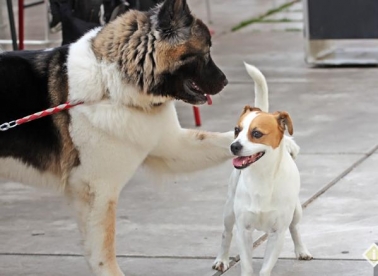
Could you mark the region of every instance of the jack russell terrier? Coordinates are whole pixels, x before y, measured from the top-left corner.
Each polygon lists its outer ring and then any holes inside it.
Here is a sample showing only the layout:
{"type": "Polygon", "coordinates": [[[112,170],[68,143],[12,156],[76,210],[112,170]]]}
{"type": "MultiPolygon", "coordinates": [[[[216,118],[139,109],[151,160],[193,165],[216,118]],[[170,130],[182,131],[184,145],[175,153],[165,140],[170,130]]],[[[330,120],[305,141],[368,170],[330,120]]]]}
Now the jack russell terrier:
{"type": "Polygon", "coordinates": [[[268,240],[262,268],[259,276],[269,276],[277,260],[283,245],[286,230],[289,228],[294,243],[296,257],[301,260],[311,260],[312,256],[302,242],[298,229],[298,224],[302,215],[302,208],[299,200],[300,180],[299,172],[293,159],[299,153],[299,147],[288,137],[284,135],[286,128],[291,136],[293,132],[292,120],[287,112],[268,113],[268,90],[266,80],[262,73],[252,65],[245,64],[248,73],[253,79],[255,83],[255,107],[245,106],[235,130],[235,139],[231,146],[232,153],[237,157],[233,159],[234,170],[230,178],[228,197],[224,212],[224,223],[225,229],[222,236],[221,249],[214,263],[213,268],[222,271],[229,269],[229,250],[232,237],[233,226],[236,222],[238,248],[240,253],[241,269],[241,276],[253,276],[252,258],[253,242],[252,234],[254,229],[266,232],[268,236],[268,240]]]}

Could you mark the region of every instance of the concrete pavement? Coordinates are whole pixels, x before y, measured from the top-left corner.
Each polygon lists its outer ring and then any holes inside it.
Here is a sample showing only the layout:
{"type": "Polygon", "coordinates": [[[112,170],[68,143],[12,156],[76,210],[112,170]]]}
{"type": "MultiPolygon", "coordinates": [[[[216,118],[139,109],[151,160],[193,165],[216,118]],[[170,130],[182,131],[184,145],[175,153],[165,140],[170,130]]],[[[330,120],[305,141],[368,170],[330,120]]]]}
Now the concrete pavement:
{"type": "MultiPolygon", "coordinates": [[[[302,236],[316,260],[308,262],[294,260],[293,245],[287,237],[281,257],[272,275],[309,276],[315,275],[366,276],[373,275],[373,268],[363,259],[362,254],[378,237],[376,186],[378,158],[376,147],[378,143],[378,130],[377,117],[378,89],[378,68],[311,68],[304,64],[302,33],[275,26],[257,28],[254,24],[234,33],[223,34],[240,21],[263,13],[271,7],[266,7],[266,1],[255,1],[247,11],[247,1],[240,0],[240,5],[226,5],[226,1],[212,1],[213,12],[218,11],[212,20],[224,25],[215,27],[218,36],[213,39],[213,57],[229,78],[230,83],[220,95],[215,97],[213,106],[200,107],[203,123],[202,130],[224,131],[232,129],[244,104],[253,104],[253,84],[243,68],[243,60],[258,66],[267,77],[270,93],[271,110],[287,110],[294,120],[294,135],[301,148],[298,164],[302,179],[301,202],[312,202],[306,207],[301,225],[302,236]]],[[[229,162],[219,167],[162,184],[155,184],[139,171],[122,192],[118,214],[117,239],[119,262],[126,275],[174,276],[178,275],[211,276],[217,273],[210,268],[219,248],[222,229],[222,211],[227,191],[227,179],[232,168],[229,162]]],[[[79,234],[69,209],[61,198],[48,191],[40,190],[14,183],[1,183],[0,188],[0,276],[37,275],[41,276],[60,275],[91,275],[82,256],[79,234]]],[[[194,127],[192,108],[182,103],[177,103],[180,121],[184,127],[194,127]]],[[[256,248],[255,272],[261,267],[264,244],[256,248]]],[[[238,263],[223,275],[230,276],[240,275],[240,268],[238,263]]],[[[190,0],[194,11],[203,12],[203,2],[190,0]]],[[[231,249],[231,256],[235,257],[238,253],[234,242],[231,249]]],[[[258,24],[283,24],[288,22],[258,24]]],[[[256,233],[256,239],[262,234],[256,233]]]]}

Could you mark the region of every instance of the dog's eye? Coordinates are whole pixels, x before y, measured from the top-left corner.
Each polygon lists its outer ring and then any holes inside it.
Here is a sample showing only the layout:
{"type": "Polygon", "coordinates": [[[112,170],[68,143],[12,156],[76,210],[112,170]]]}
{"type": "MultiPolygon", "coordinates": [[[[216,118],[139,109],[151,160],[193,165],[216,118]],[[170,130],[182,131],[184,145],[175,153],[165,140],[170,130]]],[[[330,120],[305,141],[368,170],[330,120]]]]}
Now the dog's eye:
{"type": "Polygon", "coordinates": [[[239,127],[235,127],[234,131],[235,135],[235,137],[238,136],[238,135],[240,132],[241,131],[239,127]]]}
{"type": "Polygon", "coordinates": [[[256,130],[252,132],[252,137],[258,139],[262,137],[263,135],[264,134],[259,131],[256,131],[256,130]]]}

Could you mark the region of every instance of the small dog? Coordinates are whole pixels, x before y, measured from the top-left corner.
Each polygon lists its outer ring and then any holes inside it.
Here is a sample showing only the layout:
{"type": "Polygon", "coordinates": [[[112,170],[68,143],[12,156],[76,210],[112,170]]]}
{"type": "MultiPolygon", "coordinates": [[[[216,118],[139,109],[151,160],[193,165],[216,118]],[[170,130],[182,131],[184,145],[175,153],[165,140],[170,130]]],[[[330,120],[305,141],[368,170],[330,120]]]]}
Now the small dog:
{"type": "Polygon", "coordinates": [[[299,153],[299,148],[294,141],[284,135],[286,128],[291,136],[293,132],[292,120],[287,112],[268,113],[268,91],[265,78],[258,69],[250,65],[246,64],[247,73],[255,80],[255,107],[245,106],[235,130],[235,139],[231,146],[232,153],[237,157],[233,159],[234,170],[230,179],[229,192],[224,214],[224,223],[225,229],[223,233],[221,249],[214,263],[213,268],[222,271],[228,270],[229,264],[229,249],[232,237],[233,226],[236,221],[238,247],[240,252],[240,256],[242,276],[253,276],[252,259],[253,240],[252,235],[254,229],[264,231],[269,235],[263,265],[259,276],[269,276],[277,260],[283,245],[285,233],[289,227],[294,244],[296,257],[302,260],[309,260],[313,258],[301,240],[297,225],[302,215],[302,208],[298,197],[300,186],[300,176],[296,165],[293,159],[299,153]]]}
{"type": "Polygon", "coordinates": [[[233,139],[233,132],[217,133],[181,128],[174,105],[174,99],[197,105],[205,103],[210,95],[218,94],[227,83],[226,77],[213,61],[210,54],[211,40],[210,32],[204,23],[192,14],[185,0],[168,0],[147,12],[132,10],[120,16],[105,26],[90,31],[73,44],[43,51],[19,51],[0,54],[0,124],[14,120],[67,102],[84,102],[75,108],[0,132],[0,178],[37,186],[50,186],[62,192],[76,212],[87,262],[95,275],[110,276],[124,276],[116,260],[115,240],[116,211],[120,192],[140,166],[144,166],[159,174],[169,173],[176,174],[193,172],[213,166],[232,158],[229,146],[233,139]]]}

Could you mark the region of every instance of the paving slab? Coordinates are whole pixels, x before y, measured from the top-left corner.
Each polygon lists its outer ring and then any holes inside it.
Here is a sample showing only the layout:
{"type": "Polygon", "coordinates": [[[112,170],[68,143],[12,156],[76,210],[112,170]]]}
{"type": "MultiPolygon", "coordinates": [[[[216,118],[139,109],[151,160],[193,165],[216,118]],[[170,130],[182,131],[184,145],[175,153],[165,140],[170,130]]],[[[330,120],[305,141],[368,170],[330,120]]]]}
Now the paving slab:
{"type": "MultiPolygon", "coordinates": [[[[83,257],[47,256],[0,256],[0,276],[66,276],[70,275],[87,276],[92,276],[83,257]]],[[[118,258],[118,261],[124,273],[129,276],[138,276],[142,275],[155,276],[177,275],[186,276],[203,275],[203,271],[207,270],[211,272],[209,265],[209,260],[181,259],[155,259],[133,258],[118,258]]]]}
{"type": "MultiPolygon", "coordinates": [[[[371,265],[366,262],[361,261],[339,260],[316,260],[308,261],[286,260],[278,260],[277,264],[273,270],[271,275],[274,276],[373,276],[373,269],[371,265]]],[[[226,276],[240,276],[240,266],[238,265],[231,268],[231,269],[222,275],[226,276]]],[[[253,262],[256,276],[262,267],[262,259],[253,262]]]]}
{"type": "Polygon", "coordinates": [[[294,21],[298,22],[302,22],[303,20],[303,11],[301,10],[296,11],[288,10],[288,9],[278,13],[275,13],[264,18],[265,22],[266,20],[271,21],[269,20],[285,22],[287,21],[290,22],[294,21]]]}
{"type": "MultiPolygon", "coordinates": [[[[127,185],[122,193],[118,210],[117,233],[118,244],[117,253],[123,255],[153,256],[212,257],[216,255],[219,246],[222,228],[222,214],[227,192],[227,181],[232,169],[231,164],[228,162],[222,166],[193,175],[188,179],[184,179],[158,184],[139,174],[127,185]]],[[[16,183],[5,183],[0,186],[0,201],[2,206],[0,230],[0,253],[81,254],[80,237],[71,211],[62,199],[50,192],[32,188],[16,183]]],[[[299,155],[297,162],[301,172],[302,180],[301,200],[303,202],[344,171],[344,168],[349,166],[359,159],[359,155],[340,155],[320,156],[325,160],[321,163],[312,155],[299,155]]],[[[232,257],[238,253],[234,244],[231,251],[232,257]]]]}
{"type": "Polygon", "coordinates": [[[288,0],[260,1],[258,0],[239,0],[235,1],[221,0],[209,0],[210,6],[210,16],[208,16],[208,10],[206,4],[207,1],[201,0],[188,0],[188,3],[191,9],[196,16],[204,20],[215,33],[215,37],[222,35],[231,31],[232,28],[243,21],[258,17],[266,13],[267,11],[292,1],[288,0]]]}
{"type": "Polygon", "coordinates": [[[262,22],[253,24],[245,28],[240,30],[240,33],[251,32],[297,32],[301,33],[303,29],[303,23],[294,21],[290,22],[274,22],[264,21],[262,22]]]}

